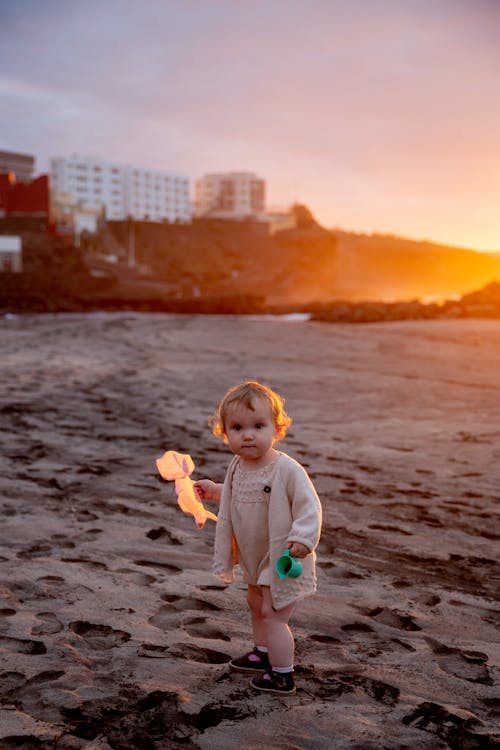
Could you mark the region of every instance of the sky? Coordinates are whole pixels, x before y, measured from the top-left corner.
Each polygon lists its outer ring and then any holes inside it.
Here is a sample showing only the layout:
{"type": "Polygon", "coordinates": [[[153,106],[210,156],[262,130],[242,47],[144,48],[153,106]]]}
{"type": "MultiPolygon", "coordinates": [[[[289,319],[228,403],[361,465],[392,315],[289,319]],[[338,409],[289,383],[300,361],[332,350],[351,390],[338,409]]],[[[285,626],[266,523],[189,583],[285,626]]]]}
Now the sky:
{"type": "Polygon", "coordinates": [[[303,202],[323,226],[364,233],[390,234],[487,251],[500,251],[500,0],[84,0],[0,0],[0,148],[35,155],[37,173],[48,172],[51,157],[78,154],[186,176],[192,181],[208,172],[251,171],[266,181],[267,206],[284,207],[303,202]]]}

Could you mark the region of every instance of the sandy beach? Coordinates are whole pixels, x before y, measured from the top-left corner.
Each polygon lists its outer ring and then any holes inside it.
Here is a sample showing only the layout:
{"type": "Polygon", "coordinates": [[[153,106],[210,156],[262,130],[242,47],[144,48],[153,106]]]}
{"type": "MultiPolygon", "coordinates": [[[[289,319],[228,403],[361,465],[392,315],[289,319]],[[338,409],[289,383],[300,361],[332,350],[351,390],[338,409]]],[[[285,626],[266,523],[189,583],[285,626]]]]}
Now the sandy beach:
{"type": "Polygon", "coordinates": [[[205,750],[490,750],[500,747],[500,578],[498,569],[500,481],[500,321],[475,319],[338,325],[300,320],[123,313],[7,316],[0,320],[1,381],[0,568],[0,748],[76,750],[154,750],[190,748],[205,750]],[[318,593],[298,605],[291,624],[296,638],[296,696],[284,698],[255,693],[245,675],[229,672],[228,661],[252,645],[242,582],[224,588],[210,575],[214,525],[210,520],[201,531],[177,506],[173,484],[161,480],[154,462],[167,449],[192,455],[196,478],[223,479],[230,456],[222,442],[211,434],[206,421],[226,388],[246,378],[258,379],[282,393],[294,422],[288,437],[279,446],[307,467],[323,503],[324,527],[318,554],[318,593]]]}

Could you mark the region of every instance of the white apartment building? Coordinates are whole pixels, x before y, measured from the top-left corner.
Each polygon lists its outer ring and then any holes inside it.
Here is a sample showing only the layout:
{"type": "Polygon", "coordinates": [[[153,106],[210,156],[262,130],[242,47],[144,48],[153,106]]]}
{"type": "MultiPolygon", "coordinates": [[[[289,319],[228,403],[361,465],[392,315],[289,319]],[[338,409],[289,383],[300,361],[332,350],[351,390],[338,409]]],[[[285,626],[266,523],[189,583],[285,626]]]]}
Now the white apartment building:
{"type": "Polygon", "coordinates": [[[51,159],[50,170],[51,189],[55,196],[67,196],[75,207],[93,210],[103,206],[107,220],[122,220],[130,216],[134,219],[146,221],[163,221],[189,223],[192,218],[191,202],[189,192],[189,181],[187,177],[108,162],[96,158],[74,155],[68,158],[58,157],[51,159]]]}
{"type": "Polygon", "coordinates": [[[195,216],[240,220],[247,218],[261,219],[265,213],[265,180],[258,178],[255,174],[247,172],[231,172],[227,173],[216,173],[206,174],[195,182],[195,216]]]}

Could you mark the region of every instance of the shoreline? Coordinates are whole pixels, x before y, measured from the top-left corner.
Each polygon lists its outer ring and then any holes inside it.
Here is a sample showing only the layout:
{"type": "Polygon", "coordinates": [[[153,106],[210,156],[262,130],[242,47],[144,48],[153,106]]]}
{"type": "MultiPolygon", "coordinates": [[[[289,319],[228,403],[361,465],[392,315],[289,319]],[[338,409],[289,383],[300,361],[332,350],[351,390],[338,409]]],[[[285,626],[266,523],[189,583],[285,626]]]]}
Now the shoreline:
{"type": "Polygon", "coordinates": [[[398,320],[424,320],[478,318],[500,319],[500,282],[492,281],[481,289],[453,299],[426,303],[416,300],[393,302],[370,300],[360,300],[334,299],[328,302],[290,303],[269,303],[265,299],[250,295],[176,299],[157,298],[148,294],[112,297],[95,294],[86,296],[75,294],[64,294],[36,293],[33,298],[26,292],[22,294],[5,292],[0,301],[0,315],[39,313],[97,313],[136,312],[187,315],[230,315],[253,316],[257,318],[291,318],[302,316],[317,321],[333,323],[354,323],[387,322],[398,320]]]}

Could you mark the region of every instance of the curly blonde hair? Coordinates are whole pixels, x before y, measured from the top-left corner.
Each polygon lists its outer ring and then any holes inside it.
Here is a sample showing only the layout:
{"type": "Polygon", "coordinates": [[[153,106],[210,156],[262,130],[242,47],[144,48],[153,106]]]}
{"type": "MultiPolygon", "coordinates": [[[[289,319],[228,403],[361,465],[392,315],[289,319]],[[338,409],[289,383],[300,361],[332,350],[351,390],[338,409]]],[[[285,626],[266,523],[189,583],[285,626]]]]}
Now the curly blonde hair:
{"type": "Polygon", "coordinates": [[[224,442],[227,442],[225,423],[229,407],[242,405],[254,411],[253,400],[257,398],[263,399],[269,403],[276,428],[275,441],[283,439],[292,422],[284,408],[285,399],[268,387],[256,381],[247,381],[229,388],[214,413],[208,421],[214,435],[224,437],[224,442]]]}

